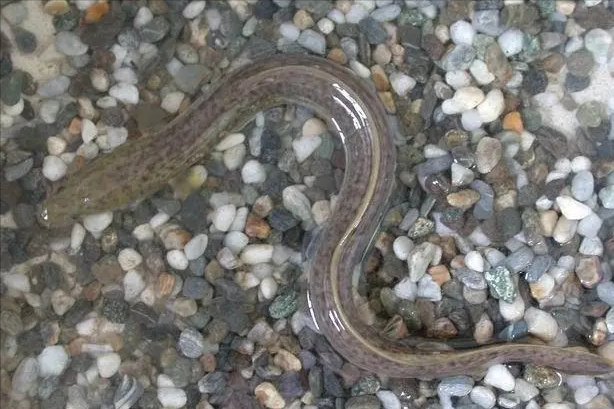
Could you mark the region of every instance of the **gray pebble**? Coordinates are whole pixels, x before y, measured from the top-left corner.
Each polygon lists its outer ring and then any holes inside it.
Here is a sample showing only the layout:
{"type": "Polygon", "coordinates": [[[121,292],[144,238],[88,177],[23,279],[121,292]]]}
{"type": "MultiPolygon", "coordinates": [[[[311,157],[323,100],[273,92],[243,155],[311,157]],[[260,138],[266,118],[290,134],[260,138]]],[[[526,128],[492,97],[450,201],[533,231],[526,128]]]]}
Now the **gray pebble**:
{"type": "Polygon", "coordinates": [[[201,356],[203,352],[205,345],[205,340],[203,336],[200,332],[193,328],[187,327],[182,331],[178,341],[178,348],[182,353],[184,355],[189,358],[197,358],[201,356]]]}
{"type": "Polygon", "coordinates": [[[534,257],[534,253],[528,246],[523,246],[513,252],[506,258],[505,263],[512,273],[517,273],[522,271],[531,264],[534,257]]]}
{"type": "Polygon", "coordinates": [[[201,82],[206,81],[211,78],[212,73],[210,69],[202,65],[192,64],[181,67],[175,77],[175,81],[179,89],[184,92],[192,94],[196,92],[201,82]]]}
{"type": "Polygon", "coordinates": [[[385,42],[388,37],[387,31],[383,28],[382,24],[371,17],[366,17],[359,22],[358,25],[361,32],[364,33],[369,44],[380,44],[385,42]]]}
{"type": "Polygon", "coordinates": [[[591,172],[584,170],[577,173],[573,178],[571,184],[571,191],[574,198],[580,201],[586,201],[593,195],[594,191],[594,178],[591,172]]]}
{"type": "Polygon", "coordinates": [[[549,255],[538,255],[533,258],[530,264],[525,270],[525,280],[530,283],[538,281],[541,276],[554,264],[554,259],[549,255]]]}
{"type": "Polygon", "coordinates": [[[81,41],[81,40],[75,33],[68,31],[62,31],[56,34],[55,41],[56,49],[60,52],[66,55],[71,56],[77,56],[86,53],[89,47],[81,41]]]}
{"type": "Polygon", "coordinates": [[[13,2],[3,7],[1,12],[2,16],[10,26],[17,26],[27,19],[28,15],[28,11],[23,2],[13,2]]]}
{"type": "Polygon", "coordinates": [[[207,297],[207,295],[212,294],[213,289],[209,283],[203,278],[194,276],[190,276],[185,279],[183,288],[182,293],[185,297],[193,299],[201,299],[207,297]]]}
{"type": "Polygon", "coordinates": [[[170,24],[164,17],[158,16],[146,24],[139,28],[139,36],[143,42],[151,43],[155,43],[161,40],[168,32],[170,28],[170,24]]]}
{"type": "Polygon", "coordinates": [[[38,94],[43,98],[50,98],[62,95],[67,91],[70,85],[70,78],[65,76],[57,76],[45,82],[42,86],[38,88],[38,94]]]}
{"type": "Polygon", "coordinates": [[[461,44],[457,45],[442,58],[441,64],[442,68],[446,71],[466,70],[470,67],[476,56],[476,51],[472,46],[461,44]]]}
{"type": "Polygon", "coordinates": [[[32,169],[33,163],[33,158],[26,158],[26,159],[18,163],[8,166],[4,167],[4,177],[8,183],[19,179],[28,173],[32,169]]]}
{"type": "Polygon", "coordinates": [[[326,48],[326,39],[322,34],[310,29],[305,29],[300,35],[297,41],[304,48],[317,54],[324,55],[326,48]]]}

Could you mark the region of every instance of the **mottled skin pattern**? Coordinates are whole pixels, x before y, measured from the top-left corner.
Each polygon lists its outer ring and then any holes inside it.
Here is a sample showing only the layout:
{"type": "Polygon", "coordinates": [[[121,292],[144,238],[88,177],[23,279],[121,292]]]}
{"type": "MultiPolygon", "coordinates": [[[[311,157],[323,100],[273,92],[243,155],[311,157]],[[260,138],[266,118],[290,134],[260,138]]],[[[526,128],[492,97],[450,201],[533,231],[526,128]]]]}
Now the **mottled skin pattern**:
{"type": "Polygon", "coordinates": [[[394,185],[396,152],[386,126],[386,115],[376,94],[366,83],[347,70],[327,60],[301,55],[285,55],[258,61],[236,71],[208,98],[199,98],[188,112],[179,117],[161,131],[149,137],[133,141],[100,158],[72,177],[46,203],[45,217],[50,225],[67,224],[79,215],[118,209],[136,200],[154,193],[179,173],[202,159],[224,133],[238,130],[258,112],[272,106],[288,103],[306,105],[314,110],[339,132],[346,150],[345,178],[333,217],[320,238],[310,272],[309,296],[312,313],[320,329],[334,348],[352,363],[367,370],[388,376],[429,378],[464,374],[482,369],[494,363],[517,361],[549,366],[571,373],[600,374],[614,371],[614,366],[596,355],[578,348],[560,348],[538,345],[501,344],[464,351],[424,351],[383,338],[372,328],[363,324],[354,303],[354,267],[360,263],[372,240],[387,209],[387,201],[394,185]]]}

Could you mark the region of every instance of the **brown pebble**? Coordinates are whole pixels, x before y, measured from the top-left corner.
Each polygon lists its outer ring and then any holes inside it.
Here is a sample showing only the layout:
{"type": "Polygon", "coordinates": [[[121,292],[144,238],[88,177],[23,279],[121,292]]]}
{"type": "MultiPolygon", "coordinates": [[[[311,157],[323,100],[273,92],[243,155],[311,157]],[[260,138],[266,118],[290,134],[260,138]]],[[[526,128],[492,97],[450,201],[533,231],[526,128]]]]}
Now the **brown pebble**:
{"type": "Polygon", "coordinates": [[[347,57],[344,51],[340,48],[332,48],[329,52],[327,56],[327,58],[338,63],[342,64],[346,64],[347,62],[347,57]]]}
{"type": "Polygon", "coordinates": [[[445,339],[452,338],[457,335],[458,331],[452,321],[449,318],[443,317],[435,320],[432,326],[427,329],[427,336],[434,338],[445,339]]]}
{"type": "Polygon", "coordinates": [[[256,216],[250,213],[247,218],[245,229],[245,233],[248,237],[264,239],[268,237],[271,231],[270,225],[263,219],[256,216]]]}
{"type": "Polygon", "coordinates": [[[451,277],[448,269],[444,264],[440,265],[433,266],[428,268],[427,272],[438,285],[441,286],[446,282],[450,281],[451,277]]]}
{"type": "Polygon", "coordinates": [[[378,92],[378,95],[386,110],[389,114],[393,114],[396,113],[396,107],[393,96],[391,92],[378,92]]]}
{"type": "Polygon", "coordinates": [[[472,189],[464,189],[457,192],[452,193],[448,194],[446,198],[448,203],[452,206],[466,210],[475,204],[480,198],[480,194],[472,189]]]}
{"type": "Polygon", "coordinates": [[[397,340],[401,339],[406,338],[409,334],[407,327],[403,319],[400,315],[394,315],[388,322],[384,328],[383,332],[383,336],[389,339],[397,340]]]}
{"type": "Polygon", "coordinates": [[[566,62],[565,57],[562,55],[557,53],[553,53],[542,59],[536,62],[536,67],[544,70],[550,73],[558,73],[562,69],[566,62]]]}
{"type": "Polygon", "coordinates": [[[171,294],[175,286],[176,278],[173,274],[166,273],[162,273],[158,276],[157,285],[157,292],[162,296],[166,296],[171,294]]]}
{"type": "Polygon", "coordinates": [[[386,74],[383,68],[379,65],[375,65],[371,67],[371,75],[376,87],[378,91],[390,91],[390,83],[386,74]]]}
{"type": "Polygon", "coordinates": [[[83,20],[86,24],[95,23],[99,21],[108,13],[110,8],[109,3],[105,0],[100,0],[95,3],[89,6],[87,9],[83,20]]]}
{"type": "Polygon", "coordinates": [[[73,339],[68,345],[68,351],[69,355],[73,356],[77,356],[81,354],[82,352],[83,345],[89,343],[88,339],[81,337],[80,337],[73,339]]]}

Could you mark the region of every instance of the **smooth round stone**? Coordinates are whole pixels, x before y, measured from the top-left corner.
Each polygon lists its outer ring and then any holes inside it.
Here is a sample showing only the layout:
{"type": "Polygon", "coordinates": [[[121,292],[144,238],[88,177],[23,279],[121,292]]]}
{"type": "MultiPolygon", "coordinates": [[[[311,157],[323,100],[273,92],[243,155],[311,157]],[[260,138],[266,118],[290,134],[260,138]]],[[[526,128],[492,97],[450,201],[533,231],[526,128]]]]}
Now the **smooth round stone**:
{"type": "Polygon", "coordinates": [[[43,160],[43,164],[42,171],[44,176],[51,181],[57,181],[64,177],[66,173],[68,168],[66,164],[63,160],[56,156],[50,156],[46,156],[43,160]]]}
{"type": "Polygon", "coordinates": [[[480,272],[484,272],[484,260],[481,254],[477,251],[471,251],[465,255],[464,260],[467,267],[473,270],[480,272]]]}
{"type": "Polygon", "coordinates": [[[279,27],[279,31],[281,35],[291,41],[296,41],[299,37],[301,32],[293,23],[289,22],[284,22],[286,23],[282,23],[279,27]]]}
{"type": "Polygon", "coordinates": [[[530,307],[525,311],[524,318],[528,326],[528,329],[530,333],[545,341],[553,341],[558,334],[559,328],[557,321],[548,313],[534,307],[530,307]]]}
{"type": "Polygon", "coordinates": [[[492,89],[488,93],[483,101],[477,108],[478,113],[479,113],[483,123],[489,123],[494,121],[502,114],[505,107],[505,100],[502,91],[498,89],[492,89]]]}
{"type": "Polygon", "coordinates": [[[174,91],[176,92],[171,92],[165,95],[161,103],[161,108],[168,112],[172,114],[177,113],[181,105],[181,104],[185,97],[185,93],[178,91],[174,91]]]}
{"type": "Polygon", "coordinates": [[[157,393],[158,400],[164,407],[173,408],[180,408],[185,406],[187,402],[188,398],[185,391],[181,389],[172,387],[159,387],[157,393]]]}
{"type": "Polygon", "coordinates": [[[215,228],[219,231],[228,231],[230,227],[236,216],[236,206],[232,204],[228,204],[219,207],[215,210],[212,221],[215,228]]]}
{"type": "Polygon", "coordinates": [[[475,58],[476,52],[474,48],[468,45],[462,44],[457,45],[445,55],[442,59],[442,67],[445,71],[449,71],[464,70],[468,69],[475,58]]]}
{"type": "Polygon", "coordinates": [[[46,346],[37,357],[39,369],[39,373],[41,377],[60,376],[66,368],[69,362],[69,357],[64,347],[60,345],[46,346]]]}
{"type": "Polygon", "coordinates": [[[580,220],[586,217],[592,213],[592,211],[590,207],[576,200],[569,196],[559,196],[556,198],[556,202],[560,209],[562,214],[569,220],[580,220]]]}
{"type": "Polygon", "coordinates": [[[317,54],[324,55],[326,48],[326,39],[322,34],[310,29],[305,29],[307,30],[302,31],[297,40],[298,44],[310,51],[317,54]]]}
{"type": "Polygon", "coordinates": [[[603,207],[607,209],[614,209],[614,185],[610,185],[610,186],[605,187],[600,190],[598,195],[603,207]]]}
{"type": "Polygon", "coordinates": [[[590,74],[595,64],[595,61],[591,52],[584,48],[583,48],[572,53],[567,59],[567,66],[569,73],[578,77],[586,77],[590,76],[590,74]]]}
{"type": "Polygon", "coordinates": [[[505,365],[497,364],[490,367],[484,377],[484,383],[494,387],[508,392],[513,390],[515,385],[515,379],[505,365]]]}
{"type": "Polygon", "coordinates": [[[472,45],[475,35],[475,30],[472,25],[468,22],[464,20],[459,20],[452,24],[449,29],[449,33],[450,37],[455,44],[472,45]]]}
{"type": "Polygon", "coordinates": [[[243,182],[247,184],[258,184],[263,183],[266,179],[266,171],[263,165],[256,160],[252,159],[252,160],[247,161],[241,170],[241,174],[243,182]]]}
{"type": "Polygon", "coordinates": [[[469,69],[471,73],[476,80],[480,85],[486,85],[492,83],[496,78],[493,73],[489,71],[488,67],[484,61],[476,59],[474,60],[469,69]]]}
{"type": "Polygon", "coordinates": [[[122,269],[126,271],[133,269],[142,263],[143,257],[135,250],[131,248],[127,248],[121,250],[118,255],[117,259],[122,269]]]}
{"type": "Polygon", "coordinates": [[[413,247],[413,241],[409,237],[405,236],[399,236],[394,240],[393,245],[393,250],[396,256],[401,260],[407,260],[409,253],[413,247]]]}
{"type": "Polygon", "coordinates": [[[466,111],[461,114],[461,123],[464,130],[469,131],[475,131],[481,128],[483,124],[482,118],[477,109],[471,109],[466,111]]]}
{"type": "Polygon", "coordinates": [[[505,56],[509,57],[517,54],[521,52],[523,45],[524,35],[522,31],[517,29],[509,29],[499,36],[497,40],[505,56]]]}
{"type": "Polygon", "coordinates": [[[86,53],[89,47],[81,41],[81,40],[77,35],[72,32],[68,31],[62,31],[57,33],[55,37],[55,41],[56,49],[60,52],[66,55],[71,56],[78,56],[86,53]]]}
{"type": "Polygon", "coordinates": [[[397,95],[401,96],[405,96],[414,88],[416,84],[416,80],[409,76],[403,73],[392,73],[389,78],[391,86],[397,95]]]}
{"type": "Polygon", "coordinates": [[[204,9],[206,5],[206,1],[202,0],[198,0],[196,1],[192,1],[186,5],[182,12],[183,16],[187,19],[193,19],[200,15],[204,9]]]}
{"type": "Polygon", "coordinates": [[[496,396],[494,392],[489,388],[479,385],[473,388],[470,394],[470,400],[483,408],[488,409],[493,408],[496,402],[496,396]]]}
{"type": "Polygon", "coordinates": [[[613,40],[611,35],[606,31],[600,28],[596,28],[586,33],[584,38],[585,44],[585,48],[592,53],[595,60],[598,64],[602,64],[607,62],[607,58],[608,52],[613,40]]]}
{"type": "Polygon", "coordinates": [[[116,374],[120,367],[121,363],[121,357],[116,353],[107,353],[97,357],[96,362],[97,368],[99,373],[102,378],[109,378],[116,374]]]}
{"type": "Polygon", "coordinates": [[[576,113],[576,117],[581,126],[586,127],[596,127],[600,125],[603,119],[607,117],[605,106],[601,103],[597,101],[588,101],[588,102],[581,104],[576,113]]]}
{"type": "Polygon", "coordinates": [[[591,198],[594,192],[594,178],[591,172],[586,170],[582,170],[577,173],[573,178],[571,184],[571,191],[574,198],[579,201],[583,202],[591,198]]]}
{"type": "Polygon", "coordinates": [[[109,90],[109,95],[126,104],[137,104],[139,101],[139,92],[137,87],[131,84],[127,83],[119,83],[112,86],[109,90]]]}
{"type": "Polygon", "coordinates": [[[571,168],[572,172],[577,173],[581,171],[590,171],[592,166],[592,162],[591,161],[588,157],[584,156],[577,156],[572,159],[571,164],[571,168]]]}
{"type": "Polygon", "coordinates": [[[483,137],[479,142],[476,151],[476,163],[478,171],[483,174],[489,173],[499,162],[502,156],[502,143],[497,139],[489,137],[483,137]]]}
{"type": "Polygon", "coordinates": [[[457,376],[451,377],[443,378],[439,384],[437,388],[438,394],[445,397],[458,396],[465,396],[469,394],[473,388],[474,382],[472,378],[468,376],[457,376]]]}
{"type": "Polygon", "coordinates": [[[195,260],[204,254],[208,243],[208,236],[202,233],[193,237],[188,241],[184,247],[184,252],[188,260],[195,260]]]}
{"type": "Polygon", "coordinates": [[[177,270],[182,271],[187,269],[189,265],[189,261],[182,250],[173,249],[168,252],[166,256],[167,261],[171,267],[177,270]]]}

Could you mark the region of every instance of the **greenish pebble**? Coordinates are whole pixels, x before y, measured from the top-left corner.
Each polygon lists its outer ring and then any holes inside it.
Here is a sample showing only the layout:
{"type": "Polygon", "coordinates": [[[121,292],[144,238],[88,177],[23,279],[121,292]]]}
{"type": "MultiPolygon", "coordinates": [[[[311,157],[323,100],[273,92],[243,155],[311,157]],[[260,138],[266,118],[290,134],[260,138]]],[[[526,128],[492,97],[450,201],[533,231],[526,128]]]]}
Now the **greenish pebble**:
{"type": "Polygon", "coordinates": [[[540,13],[543,17],[547,17],[553,13],[554,13],[556,9],[556,5],[554,0],[538,0],[537,3],[540,13]]]}
{"type": "Polygon", "coordinates": [[[523,47],[521,57],[526,58],[533,57],[537,55],[540,50],[540,43],[537,37],[530,34],[524,33],[523,42],[523,47]]]}
{"type": "Polygon", "coordinates": [[[9,74],[0,81],[0,98],[5,105],[12,106],[19,102],[21,95],[23,83],[23,77],[18,71],[14,71],[9,74]]]}
{"type": "Polygon", "coordinates": [[[55,16],[53,19],[53,25],[57,32],[64,31],[70,31],[77,26],[79,17],[79,13],[75,9],[71,8],[67,13],[60,15],[55,16]]]}
{"type": "Polygon", "coordinates": [[[602,119],[606,117],[606,113],[605,108],[600,102],[596,101],[589,101],[580,105],[576,113],[576,117],[581,126],[586,127],[598,127],[601,123],[602,119]]]}
{"type": "Polygon", "coordinates": [[[274,300],[269,307],[269,313],[271,317],[275,319],[279,319],[284,318],[289,316],[295,312],[298,306],[298,300],[296,292],[293,290],[291,290],[286,293],[278,296],[274,300]]]}
{"type": "Polygon", "coordinates": [[[402,11],[398,17],[398,25],[405,25],[422,26],[427,18],[417,9],[411,9],[409,10],[402,11]]]}
{"type": "Polygon", "coordinates": [[[423,217],[419,217],[416,221],[410,228],[407,234],[410,238],[414,239],[418,238],[423,237],[431,233],[434,229],[435,225],[433,221],[423,217]]]}
{"type": "Polygon", "coordinates": [[[474,39],[473,46],[476,51],[476,57],[481,60],[485,60],[486,51],[490,45],[495,42],[495,38],[491,36],[484,34],[476,34],[474,39]]]}
{"type": "Polygon", "coordinates": [[[542,119],[541,115],[539,111],[531,108],[524,108],[521,112],[521,116],[523,121],[524,127],[527,131],[532,132],[540,128],[542,124],[542,119]]]}
{"type": "Polygon", "coordinates": [[[322,141],[320,145],[314,153],[316,156],[325,159],[330,160],[331,157],[334,150],[334,142],[331,136],[328,132],[326,132],[320,135],[321,141],[322,141]]]}
{"type": "Polygon", "coordinates": [[[375,394],[381,387],[380,381],[374,376],[368,376],[358,380],[353,386],[351,390],[351,396],[370,395],[375,394]]]}
{"type": "Polygon", "coordinates": [[[424,161],[424,157],[421,149],[418,148],[411,145],[404,145],[398,149],[398,162],[402,169],[411,169],[413,166],[423,162],[424,161]]]}
{"type": "Polygon", "coordinates": [[[493,269],[486,272],[485,274],[485,278],[492,292],[499,298],[509,303],[513,302],[516,296],[516,288],[515,288],[511,273],[505,266],[498,266],[493,269]]]}
{"type": "Polygon", "coordinates": [[[561,380],[561,375],[557,371],[553,369],[540,366],[527,365],[524,373],[523,378],[528,382],[540,389],[549,388],[555,387],[560,384],[561,380]]]}

